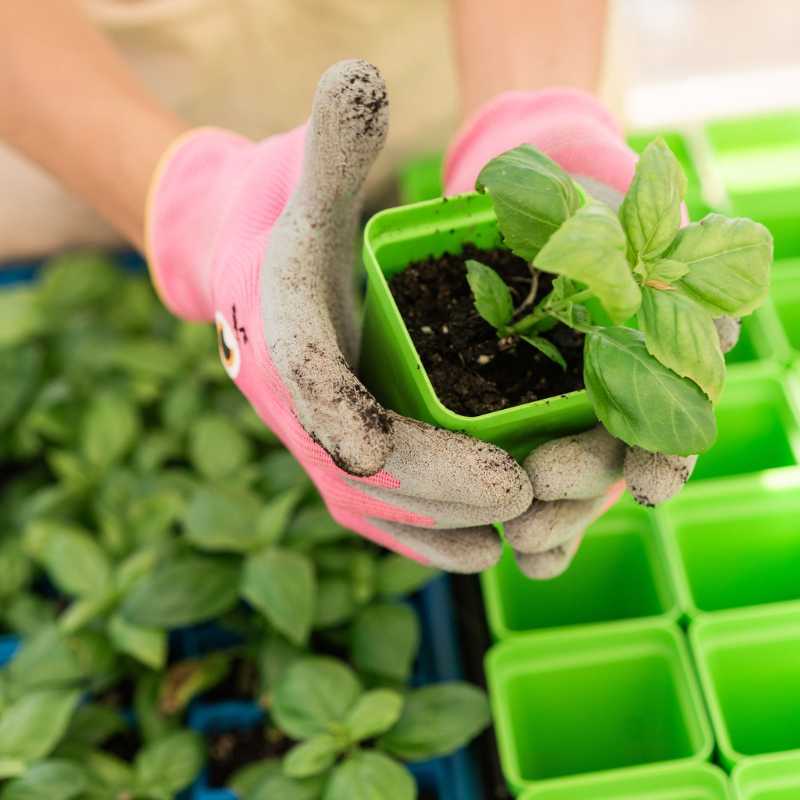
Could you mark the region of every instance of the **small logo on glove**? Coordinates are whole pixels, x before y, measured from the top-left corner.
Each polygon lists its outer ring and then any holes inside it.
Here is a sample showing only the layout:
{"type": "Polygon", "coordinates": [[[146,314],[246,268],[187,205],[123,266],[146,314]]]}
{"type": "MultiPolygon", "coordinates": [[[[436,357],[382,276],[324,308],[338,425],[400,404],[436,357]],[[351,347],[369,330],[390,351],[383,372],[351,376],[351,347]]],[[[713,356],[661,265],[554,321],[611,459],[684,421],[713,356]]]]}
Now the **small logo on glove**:
{"type": "Polygon", "coordinates": [[[218,348],[221,361],[227,373],[232,380],[235,380],[238,376],[241,364],[241,357],[237,338],[233,330],[221,312],[217,311],[215,315],[218,348]]]}

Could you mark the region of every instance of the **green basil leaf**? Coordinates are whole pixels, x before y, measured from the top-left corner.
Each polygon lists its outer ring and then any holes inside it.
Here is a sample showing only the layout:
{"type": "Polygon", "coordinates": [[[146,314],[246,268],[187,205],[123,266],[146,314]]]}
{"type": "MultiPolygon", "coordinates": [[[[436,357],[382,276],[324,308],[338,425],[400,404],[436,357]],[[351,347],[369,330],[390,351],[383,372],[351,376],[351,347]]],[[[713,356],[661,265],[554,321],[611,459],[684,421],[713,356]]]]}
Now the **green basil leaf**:
{"type": "Polygon", "coordinates": [[[134,770],[128,763],[117,757],[99,750],[93,750],[84,754],[81,761],[94,783],[100,783],[102,787],[97,787],[98,795],[92,794],[87,796],[86,800],[110,800],[120,794],[130,793],[135,781],[134,770]],[[103,793],[106,789],[110,793],[103,793]]]}
{"type": "Polygon", "coordinates": [[[57,530],[47,537],[47,545],[40,557],[44,567],[53,581],[61,590],[70,595],[87,596],[98,595],[104,592],[111,584],[111,565],[104,552],[89,535],[76,530],[57,530]]]}
{"type": "Polygon", "coordinates": [[[267,455],[261,462],[263,474],[262,483],[264,492],[269,496],[292,488],[310,487],[310,481],[304,469],[289,451],[285,449],[279,449],[267,455]]]}
{"type": "Polygon", "coordinates": [[[351,537],[350,533],[333,519],[325,507],[318,506],[301,509],[291,522],[284,538],[286,543],[294,547],[305,549],[309,547],[325,543],[335,542],[351,537]]]}
{"type": "Polygon", "coordinates": [[[329,657],[302,658],[290,666],[275,689],[272,710],[276,722],[291,738],[302,740],[329,731],[332,724],[342,723],[350,710],[362,693],[362,687],[356,674],[345,664],[329,657]]]}
{"type": "Polygon", "coordinates": [[[562,355],[556,346],[549,340],[539,336],[531,336],[521,335],[520,338],[538,350],[551,360],[557,364],[563,369],[566,369],[567,365],[562,355]]]}
{"type": "MultiPolygon", "coordinates": [[[[113,707],[102,703],[84,702],[75,710],[63,740],[63,744],[75,745],[82,747],[92,747],[101,744],[113,735],[128,730],[129,726],[119,710],[113,707]]],[[[61,746],[58,751],[63,750],[61,746]]]]}
{"type": "Polygon", "coordinates": [[[259,785],[267,779],[275,776],[282,775],[282,764],[279,758],[268,758],[261,761],[249,764],[237,770],[228,783],[230,790],[243,800],[248,800],[259,785]]]}
{"type": "Polygon", "coordinates": [[[652,262],[645,263],[645,273],[644,277],[646,281],[656,281],[671,284],[686,275],[689,269],[688,265],[680,261],[672,259],[660,258],[652,262]]]}
{"type": "Polygon", "coordinates": [[[138,626],[129,622],[119,614],[114,614],[109,623],[108,630],[114,646],[120,651],[132,656],[140,662],[153,669],[159,670],[163,668],[166,662],[167,652],[167,635],[165,630],[155,628],[138,626]]]}
{"type": "Polygon", "coordinates": [[[182,358],[172,342],[158,340],[151,337],[144,338],[127,338],[112,344],[109,348],[107,356],[109,364],[131,373],[153,376],[157,378],[170,378],[180,371],[182,358]]]}
{"type": "Polygon", "coordinates": [[[253,453],[249,442],[236,427],[222,415],[208,414],[195,421],[190,431],[189,452],[191,461],[201,474],[212,480],[221,480],[231,475],[248,461],[253,453]]]}
{"type": "Polygon", "coordinates": [[[640,290],[633,277],[625,254],[626,242],[624,233],[618,219],[608,207],[596,202],[591,202],[581,208],[554,233],[536,259],[536,268],[564,276],[585,284],[596,296],[614,323],[624,322],[636,312],[641,302],[640,290]]]}
{"type": "Polygon", "coordinates": [[[30,637],[55,622],[56,611],[52,601],[35,595],[18,594],[11,599],[5,599],[2,614],[3,622],[9,630],[25,637],[30,637]]]}
{"type": "Polygon", "coordinates": [[[71,716],[81,697],[80,690],[48,689],[41,689],[26,694],[5,708],[0,719],[0,759],[18,759],[28,763],[46,757],[57,744],[67,729],[71,716]]]}
{"type": "Polygon", "coordinates": [[[366,608],[356,617],[352,631],[352,661],[357,668],[366,672],[401,682],[405,682],[409,677],[420,644],[420,631],[418,618],[415,613],[409,606],[402,604],[381,604],[366,608]]]}
{"type": "Polygon", "coordinates": [[[159,469],[168,461],[182,456],[183,448],[180,438],[176,434],[163,430],[157,429],[147,433],[141,440],[135,452],[135,463],[137,468],[145,472],[152,472],[159,469]]]}
{"type": "Polygon", "coordinates": [[[191,783],[202,767],[204,760],[204,747],[199,735],[192,731],[185,730],[171,734],[148,745],[138,754],[135,763],[135,769],[137,785],[146,790],[158,789],[164,791],[170,797],[191,783]]]}
{"type": "Polygon", "coordinates": [[[13,347],[0,347],[0,430],[10,423],[18,423],[22,412],[34,394],[42,376],[43,354],[38,345],[32,343],[13,347]]]}
{"type": "Polygon", "coordinates": [[[72,602],[69,606],[59,617],[58,622],[61,629],[67,633],[71,633],[81,630],[115,606],[118,600],[118,594],[115,589],[111,588],[99,594],[79,598],[72,602]]]}
{"type": "Polygon", "coordinates": [[[250,791],[242,793],[242,800],[321,800],[325,776],[316,776],[304,779],[295,779],[280,773],[272,773],[253,787],[250,791]]]}
{"type": "Polygon", "coordinates": [[[505,243],[514,253],[531,263],[553,233],[581,206],[581,196],[570,176],[554,162],[530,145],[522,145],[499,156],[488,163],[478,176],[476,188],[490,196],[505,243]]]}
{"type": "Polygon", "coordinates": [[[161,418],[166,428],[175,433],[181,434],[189,430],[202,411],[204,391],[200,383],[190,380],[184,380],[178,382],[170,389],[165,394],[160,407],[161,418]]]}
{"type": "Polygon", "coordinates": [[[212,551],[227,551],[243,553],[260,548],[261,542],[256,526],[260,505],[256,496],[251,492],[237,488],[201,486],[194,492],[186,509],[184,520],[186,537],[193,544],[199,548],[212,551]]]}
{"type": "Polygon", "coordinates": [[[658,138],[647,145],[638,162],[633,180],[620,208],[619,215],[631,246],[639,260],[653,260],[662,254],[672,242],[681,224],[681,204],[687,188],[686,178],[679,163],[663,139],[658,138]]]}
{"type": "Polygon", "coordinates": [[[273,626],[295,644],[300,645],[307,643],[314,615],[316,586],[313,566],[307,557],[302,554],[287,550],[269,549],[249,556],[245,560],[241,586],[241,595],[264,615],[273,626]]]}
{"type": "Polygon", "coordinates": [[[716,423],[711,403],[699,387],[691,381],[680,377],[663,365],[648,352],[641,332],[625,328],[605,328],[596,330],[587,336],[584,349],[584,381],[589,398],[599,419],[611,434],[632,446],[639,446],[648,451],[679,455],[702,453],[710,448],[716,437],[716,423]]]}
{"type": "Polygon", "coordinates": [[[308,778],[329,770],[333,765],[339,753],[348,743],[330,734],[319,734],[294,746],[284,757],[283,768],[285,775],[292,778],[308,778]]]}
{"type": "Polygon", "coordinates": [[[380,746],[405,761],[421,761],[448,754],[465,745],[487,727],[490,722],[490,711],[485,693],[476,687],[465,683],[452,682],[435,684],[411,691],[406,697],[402,714],[397,724],[379,740],[380,746]]]}
{"type": "Polygon", "coordinates": [[[378,560],[377,571],[377,590],[380,595],[387,598],[401,597],[416,592],[436,577],[441,574],[439,570],[412,560],[401,555],[390,553],[378,560]]]}
{"type": "Polygon", "coordinates": [[[389,730],[399,719],[403,708],[404,700],[403,696],[398,692],[386,689],[376,689],[364,693],[349,712],[345,721],[351,741],[357,742],[372,738],[389,730]]]}
{"type": "Polygon", "coordinates": [[[81,766],[70,761],[53,759],[33,765],[20,777],[13,780],[4,787],[0,796],[4,800],[73,800],[82,796],[88,787],[88,780],[85,769],[81,766]]]}
{"type": "Polygon", "coordinates": [[[0,292],[0,347],[10,347],[19,345],[37,336],[46,326],[46,317],[39,306],[36,292],[28,287],[17,287],[0,292]]]}
{"type": "Polygon", "coordinates": [[[5,600],[23,591],[33,576],[33,564],[25,552],[21,542],[16,539],[11,538],[0,543],[0,563],[3,567],[0,571],[0,597],[4,601],[3,605],[5,608],[5,600]]]}
{"type": "Polygon", "coordinates": [[[294,488],[283,492],[268,502],[261,510],[256,521],[256,536],[261,547],[274,544],[283,539],[295,508],[302,497],[302,490],[294,488]]]}
{"type": "Polygon", "coordinates": [[[730,219],[717,214],[710,214],[701,221],[681,229],[666,257],[683,262],[690,268],[678,285],[687,295],[710,311],[714,317],[726,315],[739,317],[750,313],[762,303],[768,295],[773,244],[771,235],[765,227],[748,219],[730,219]]]}
{"type": "Polygon", "coordinates": [[[83,417],[81,438],[83,455],[89,463],[102,470],[106,469],[123,458],[131,447],[138,435],[140,427],[139,417],[133,403],[113,392],[106,391],[99,393],[93,397],[83,417]]]}
{"type": "Polygon", "coordinates": [[[133,708],[137,724],[144,741],[151,742],[162,738],[178,729],[178,720],[173,716],[169,716],[161,710],[161,696],[164,680],[161,674],[153,671],[145,671],[137,679],[135,685],[133,708]]]}
{"type": "Polygon", "coordinates": [[[131,623],[145,627],[168,629],[196,623],[218,616],[234,607],[238,601],[239,565],[226,559],[197,556],[184,556],[175,559],[137,582],[130,590],[122,605],[121,612],[125,619],[131,623]]]}
{"type": "Polygon", "coordinates": [[[357,750],[334,770],[326,788],[323,800],[415,800],[417,793],[416,783],[407,769],[385,754],[375,751],[357,750]]]}
{"type": "Polygon", "coordinates": [[[272,632],[263,641],[257,651],[258,669],[261,679],[261,690],[264,695],[269,695],[283,678],[288,668],[298,661],[304,655],[303,651],[279,635],[272,632]]]}
{"type": "Polygon", "coordinates": [[[37,284],[40,302],[48,314],[58,313],[62,314],[82,308],[91,308],[106,299],[110,300],[115,299],[123,279],[118,266],[112,259],[101,253],[84,251],[63,254],[48,260],[37,284]]]}
{"type": "Polygon", "coordinates": [[[718,401],[725,378],[725,365],[714,323],[708,312],[693,301],[676,291],[662,291],[644,287],[642,304],[638,317],[640,328],[645,336],[645,343],[649,352],[678,375],[689,378],[699,385],[714,403],[718,401]]]}
{"type": "Polygon", "coordinates": [[[27,637],[6,670],[13,690],[16,694],[38,688],[66,686],[82,680],[87,677],[83,662],[76,651],[74,637],[68,637],[54,626],[49,626],[27,637]]]}
{"type": "Polygon", "coordinates": [[[318,581],[313,624],[314,629],[324,629],[338,626],[352,618],[357,608],[354,598],[350,582],[341,578],[331,578],[323,577],[318,581]]]}
{"type": "Polygon", "coordinates": [[[513,302],[510,290],[503,280],[495,270],[474,260],[466,260],[467,280],[472,293],[476,309],[482,318],[498,331],[503,331],[510,321],[514,312],[513,302]]]}

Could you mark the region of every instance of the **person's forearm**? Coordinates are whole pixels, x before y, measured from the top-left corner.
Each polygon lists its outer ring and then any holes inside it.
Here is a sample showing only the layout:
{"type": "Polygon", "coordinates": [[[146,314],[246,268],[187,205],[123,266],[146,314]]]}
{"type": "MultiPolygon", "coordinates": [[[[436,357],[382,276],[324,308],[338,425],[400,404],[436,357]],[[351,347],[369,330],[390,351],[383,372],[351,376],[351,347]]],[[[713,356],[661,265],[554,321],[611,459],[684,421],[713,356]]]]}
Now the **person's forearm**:
{"type": "Polygon", "coordinates": [[[451,0],[452,23],[463,116],[468,117],[489,99],[506,90],[532,90],[555,86],[568,86],[596,92],[601,78],[608,0],[499,0],[491,4],[482,0],[451,0]]]}
{"type": "Polygon", "coordinates": [[[0,5],[0,28],[4,33],[0,56],[0,138],[47,170],[95,208],[138,248],[143,246],[145,206],[150,179],[163,152],[187,126],[158,103],[139,82],[103,35],[93,29],[76,0],[4,0],[0,5]]]}

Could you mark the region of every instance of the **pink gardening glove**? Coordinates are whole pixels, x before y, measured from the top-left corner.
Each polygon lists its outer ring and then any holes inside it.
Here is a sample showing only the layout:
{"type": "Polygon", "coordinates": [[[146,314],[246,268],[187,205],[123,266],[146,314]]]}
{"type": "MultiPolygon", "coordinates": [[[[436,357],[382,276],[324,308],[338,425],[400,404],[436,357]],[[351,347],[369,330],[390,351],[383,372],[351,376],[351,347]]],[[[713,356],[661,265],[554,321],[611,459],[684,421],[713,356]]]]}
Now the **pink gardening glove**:
{"type": "MultiPolygon", "coordinates": [[[[591,431],[550,442],[534,450],[523,464],[531,481],[535,498],[526,512],[505,525],[506,537],[514,549],[521,569],[532,578],[548,578],[565,571],[576,551],[587,526],[617,501],[626,484],[638,501],[649,506],[662,502],[678,492],[690,475],[697,457],[665,456],[626,446],[599,426],[591,431]]],[[[478,173],[491,158],[522,144],[531,144],[549,156],[581,183],[589,194],[617,209],[634,175],[636,156],[624,141],[621,130],[609,112],[592,96],[575,90],[555,89],[544,92],[506,92],[485,105],[458,133],[448,153],[444,169],[446,194],[473,191],[478,173]]]]}
{"type": "Polygon", "coordinates": [[[216,322],[221,357],[228,373],[259,414],[308,472],[337,522],[395,551],[449,570],[468,572],[485,569],[499,558],[500,542],[490,523],[510,519],[530,507],[532,488],[525,472],[503,451],[462,435],[445,432],[382,409],[350,369],[358,360],[360,326],[355,311],[353,277],[363,181],[384,140],[389,119],[385,87],[377,70],[363,61],[346,61],[331,67],[320,80],[308,124],[257,144],[227,131],[208,129],[194,130],[177,141],[163,158],[151,187],[147,244],[153,279],[165,304],[182,318],[216,322]]]}

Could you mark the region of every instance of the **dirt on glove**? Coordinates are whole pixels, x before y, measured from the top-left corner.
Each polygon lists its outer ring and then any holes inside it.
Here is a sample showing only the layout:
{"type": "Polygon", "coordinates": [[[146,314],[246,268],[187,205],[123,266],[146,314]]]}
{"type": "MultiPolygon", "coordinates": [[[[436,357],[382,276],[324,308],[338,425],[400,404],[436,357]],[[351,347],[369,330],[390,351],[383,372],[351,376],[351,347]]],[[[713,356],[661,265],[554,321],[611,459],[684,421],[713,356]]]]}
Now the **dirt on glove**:
{"type": "MultiPolygon", "coordinates": [[[[568,365],[566,371],[526,342],[519,341],[507,348],[500,341],[495,330],[478,315],[466,277],[466,260],[473,259],[495,269],[512,291],[516,308],[527,298],[532,282],[530,269],[524,260],[503,249],[484,251],[468,243],[460,254],[445,254],[411,264],[390,280],[390,287],[419,355],[440,400],[452,410],[470,417],[582,389],[583,335],[560,323],[543,335],[558,347],[568,365]]],[[[552,289],[552,275],[539,272],[536,302],[552,289]]]]}

